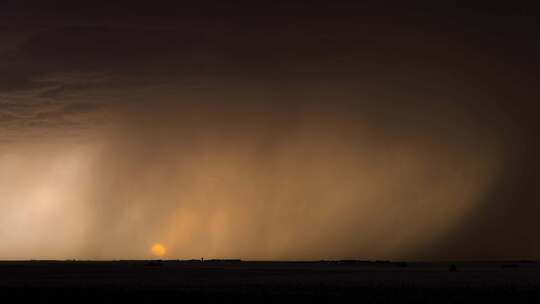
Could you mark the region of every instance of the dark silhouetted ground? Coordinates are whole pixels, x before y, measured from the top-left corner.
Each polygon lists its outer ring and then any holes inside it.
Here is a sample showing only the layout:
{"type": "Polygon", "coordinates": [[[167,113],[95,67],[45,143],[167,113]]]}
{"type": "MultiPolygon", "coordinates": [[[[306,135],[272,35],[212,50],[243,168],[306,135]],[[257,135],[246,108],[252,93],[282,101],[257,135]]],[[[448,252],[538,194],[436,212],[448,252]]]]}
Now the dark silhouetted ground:
{"type": "Polygon", "coordinates": [[[178,300],[223,300],[229,298],[241,300],[315,300],[325,299],[336,300],[347,297],[362,303],[455,303],[484,301],[513,303],[518,302],[531,303],[540,301],[540,263],[528,262],[409,263],[347,261],[333,262],[244,262],[232,260],[214,261],[117,261],[105,262],[83,261],[50,261],[0,262],[0,290],[2,297],[14,296],[18,299],[30,298],[38,300],[61,298],[77,301],[92,301],[104,298],[128,300],[157,300],[174,298],[178,300]]]}

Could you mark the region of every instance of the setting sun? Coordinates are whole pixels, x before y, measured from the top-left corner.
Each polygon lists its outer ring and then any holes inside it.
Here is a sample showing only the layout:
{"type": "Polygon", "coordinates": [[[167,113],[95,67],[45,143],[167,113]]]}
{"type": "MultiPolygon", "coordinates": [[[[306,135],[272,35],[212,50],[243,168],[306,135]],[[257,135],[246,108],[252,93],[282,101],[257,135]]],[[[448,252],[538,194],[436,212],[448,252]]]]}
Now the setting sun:
{"type": "Polygon", "coordinates": [[[155,244],[154,244],[151,249],[152,254],[157,257],[161,257],[165,256],[166,252],[166,249],[164,245],[159,243],[155,244]]]}

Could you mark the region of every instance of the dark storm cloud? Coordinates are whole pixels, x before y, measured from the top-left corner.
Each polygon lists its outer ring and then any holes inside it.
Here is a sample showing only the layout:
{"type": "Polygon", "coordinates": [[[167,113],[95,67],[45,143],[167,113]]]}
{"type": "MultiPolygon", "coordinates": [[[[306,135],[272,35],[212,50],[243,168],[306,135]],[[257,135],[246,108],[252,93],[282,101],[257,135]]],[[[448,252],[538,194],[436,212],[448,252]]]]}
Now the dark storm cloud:
{"type": "MultiPolygon", "coordinates": [[[[43,208],[38,198],[52,197],[80,203],[63,206],[88,226],[80,234],[86,242],[73,252],[85,257],[141,256],[139,245],[158,235],[177,245],[177,254],[217,253],[276,258],[364,257],[495,258],[540,256],[534,219],[538,199],[533,180],[538,171],[536,128],[539,41],[535,11],[522,8],[460,7],[386,7],[374,4],[269,3],[237,7],[218,1],[196,5],[69,1],[45,2],[13,1],[0,7],[0,139],[3,150],[26,156],[35,138],[51,143],[27,163],[6,157],[3,164],[23,181],[11,188],[28,189],[25,175],[12,167],[17,164],[32,177],[48,172],[60,181],[50,185],[47,178],[31,185],[39,195],[27,197],[28,202],[43,208]],[[55,139],[93,133],[91,149],[71,150],[55,139]],[[71,167],[91,176],[79,184],[72,184],[71,167]],[[61,165],[48,167],[56,157],[61,165]]],[[[5,196],[15,200],[20,194],[7,191],[5,196]]],[[[26,213],[6,203],[13,214],[26,213]]],[[[16,215],[7,222],[19,224],[16,215]]]]}
{"type": "Polygon", "coordinates": [[[83,84],[85,90],[92,89],[92,85],[98,84],[101,79],[100,75],[68,74],[70,75],[59,75],[45,79],[34,79],[23,85],[6,89],[0,93],[0,114],[2,118],[0,125],[4,130],[2,136],[14,139],[18,136],[26,137],[37,132],[41,134],[46,134],[53,130],[67,130],[71,128],[75,131],[80,127],[85,128],[100,120],[94,115],[105,106],[97,101],[91,101],[87,95],[81,94],[79,85],[83,84]]]}

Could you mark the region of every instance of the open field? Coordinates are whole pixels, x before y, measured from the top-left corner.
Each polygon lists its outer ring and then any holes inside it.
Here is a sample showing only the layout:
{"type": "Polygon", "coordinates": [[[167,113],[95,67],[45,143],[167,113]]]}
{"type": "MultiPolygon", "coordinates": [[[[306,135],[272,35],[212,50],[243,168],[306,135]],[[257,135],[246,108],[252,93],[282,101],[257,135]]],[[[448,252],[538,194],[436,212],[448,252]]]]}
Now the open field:
{"type": "Polygon", "coordinates": [[[230,260],[195,261],[114,261],[106,262],[84,261],[12,261],[0,262],[0,291],[5,295],[39,299],[65,297],[82,300],[92,300],[104,297],[111,298],[167,298],[190,299],[255,298],[259,300],[320,298],[332,298],[352,296],[356,299],[378,303],[393,302],[431,302],[446,303],[488,300],[529,302],[533,298],[540,298],[540,263],[528,262],[395,263],[391,262],[337,261],[305,262],[250,262],[230,260]],[[449,271],[452,264],[456,265],[456,271],[449,271]]]}

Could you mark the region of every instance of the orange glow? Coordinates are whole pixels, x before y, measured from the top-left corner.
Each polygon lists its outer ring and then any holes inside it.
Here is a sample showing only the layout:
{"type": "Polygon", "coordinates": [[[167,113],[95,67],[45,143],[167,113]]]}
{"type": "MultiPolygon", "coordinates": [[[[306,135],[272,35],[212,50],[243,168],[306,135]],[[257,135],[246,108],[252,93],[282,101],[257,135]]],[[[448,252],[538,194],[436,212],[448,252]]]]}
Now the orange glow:
{"type": "Polygon", "coordinates": [[[155,244],[154,244],[151,249],[152,254],[156,257],[160,257],[160,258],[165,256],[166,252],[166,250],[165,246],[159,243],[155,244]]]}

